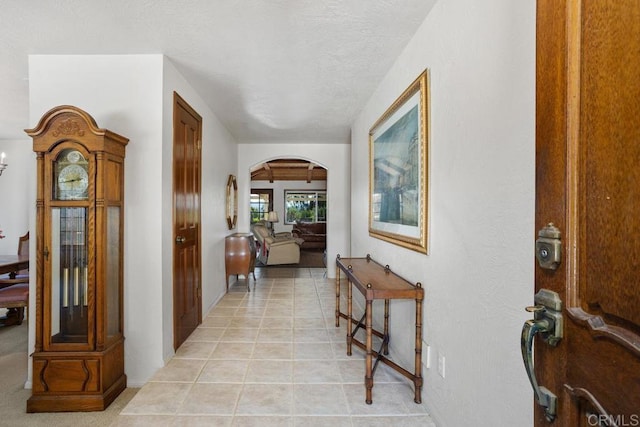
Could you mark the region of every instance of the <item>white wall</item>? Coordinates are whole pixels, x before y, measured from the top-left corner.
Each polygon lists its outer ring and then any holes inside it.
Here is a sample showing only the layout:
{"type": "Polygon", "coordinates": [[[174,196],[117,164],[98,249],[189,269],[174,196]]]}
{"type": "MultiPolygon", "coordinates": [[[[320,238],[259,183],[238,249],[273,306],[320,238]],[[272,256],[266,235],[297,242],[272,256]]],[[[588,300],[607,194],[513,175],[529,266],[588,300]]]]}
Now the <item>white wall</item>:
{"type": "MultiPolygon", "coordinates": [[[[30,57],[30,120],[34,127],[44,112],[57,105],[68,104],[78,106],[92,115],[100,127],[109,129],[130,139],[125,158],[125,260],[124,266],[125,368],[129,386],[142,386],[173,352],[172,261],[172,184],[171,179],[173,90],[177,90],[203,117],[203,235],[203,304],[206,310],[219,295],[222,287],[218,279],[223,276],[219,269],[223,259],[220,250],[221,231],[225,223],[224,209],[215,207],[225,188],[227,174],[236,170],[226,170],[226,165],[235,165],[235,145],[229,135],[188,84],[162,55],[136,55],[54,56],[36,55],[30,57]],[[225,153],[218,158],[216,150],[225,153]]],[[[31,207],[31,229],[35,228],[35,210],[31,207]]],[[[33,349],[33,325],[30,321],[30,349],[33,349]]],[[[36,200],[33,184],[31,200],[36,200]]]]}
{"type": "Polygon", "coordinates": [[[35,202],[30,199],[30,191],[29,178],[33,171],[27,166],[35,156],[30,138],[25,135],[25,140],[0,140],[0,152],[5,152],[7,157],[6,162],[8,166],[0,178],[0,229],[5,238],[0,240],[0,254],[16,254],[18,247],[18,238],[29,230],[29,223],[28,219],[29,211],[35,202]]]}
{"type": "MultiPolygon", "coordinates": [[[[336,255],[348,256],[350,251],[350,145],[334,143],[322,144],[279,144],[273,143],[247,144],[238,144],[238,199],[239,203],[238,216],[238,232],[249,232],[249,199],[251,186],[250,175],[250,168],[259,163],[269,160],[281,158],[300,158],[313,161],[327,169],[327,208],[328,212],[327,231],[327,260],[335,259],[336,255]]],[[[335,269],[327,268],[329,278],[335,277],[335,269]]]]}
{"type": "Polygon", "coordinates": [[[92,115],[100,127],[109,129],[130,139],[126,150],[125,167],[125,213],[124,248],[125,252],[124,273],[125,363],[129,384],[143,384],[162,364],[162,288],[161,259],[162,134],[162,55],[115,55],[93,56],[35,55],[29,57],[30,108],[30,122],[35,126],[42,115],[52,107],[63,104],[75,105],[92,115]]]}
{"type": "MultiPolygon", "coordinates": [[[[437,2],[426,20],[376,90],[352,126],[352,183],[351,252],[356,255],[368,253],[412,281],[421,281],[425,288],[424,342],[430,344],[432,360],[430,369],[424,369],[423,403],[440,427],[532,425],[532,393],[522,363],[519,346],[522,323],[528,318],[523,308],[532,302],[533,279],[535,128],[535,2],[457,0],[437,2]],[[430,226],[430,255],[425,255],[369,237],[367,228],[368,206],[368,130],[399,95],[425,68],[429,68],[431,77],[430,226]],[[445,356],[445,379],[437,374],[438,355],[445,356]]],[[[412,303],[395,302],[391,308],[392,330],[392,354],[411,368],[413,359],[412,331],[404,325],[413,324],[412,303]]]]}
{"type": "Polygon", "coordinates": [[[284,223],[285,213],[285,203],[284,192],[287,190],[326,190],[326,181],[312,181],[309,183],[306,181],[275,181],[271,183],[268,181],[251,181],[251,188],[262,189],[273,189],[273,209],[278,213],[279,222],[274,224],[274,232],[291,232],[293,225],[287,224],[284,223]]]}

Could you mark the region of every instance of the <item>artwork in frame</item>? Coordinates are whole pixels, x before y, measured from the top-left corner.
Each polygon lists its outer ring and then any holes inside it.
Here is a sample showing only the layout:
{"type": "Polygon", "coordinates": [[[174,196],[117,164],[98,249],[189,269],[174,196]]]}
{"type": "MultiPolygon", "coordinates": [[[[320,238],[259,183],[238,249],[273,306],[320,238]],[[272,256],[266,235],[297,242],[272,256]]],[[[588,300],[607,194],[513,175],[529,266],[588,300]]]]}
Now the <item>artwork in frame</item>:
{"type": "Polygon", "coordinates": [[[422,253],[428,254],[428,163],[429,141],[429,70],[425,70],[397,99],[376,122],[369,131],[370,162],[369,167],[369,235],[422,253]]]}

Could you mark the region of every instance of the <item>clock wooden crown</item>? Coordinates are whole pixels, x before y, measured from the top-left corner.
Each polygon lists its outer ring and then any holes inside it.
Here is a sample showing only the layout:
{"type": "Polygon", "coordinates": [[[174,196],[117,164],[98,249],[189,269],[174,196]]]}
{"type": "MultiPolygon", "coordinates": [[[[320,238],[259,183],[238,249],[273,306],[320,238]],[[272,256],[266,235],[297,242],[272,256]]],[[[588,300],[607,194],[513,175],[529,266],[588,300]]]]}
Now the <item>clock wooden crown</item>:
{"type": "Polygon", "coordinates": [[[106,152],[124,157],[125,147],[129,140],[122,136],[108,130],[99,128],[91,115],[79,108],[68,105],[62,105],[53,108],[43,115],[36,127],[32,129],[25,129],[26,133],[33,138],[33,151],[38,152],[45,152],[50,150],[52,146],[69,139],[80,140],[87,150],[106,152]]]}

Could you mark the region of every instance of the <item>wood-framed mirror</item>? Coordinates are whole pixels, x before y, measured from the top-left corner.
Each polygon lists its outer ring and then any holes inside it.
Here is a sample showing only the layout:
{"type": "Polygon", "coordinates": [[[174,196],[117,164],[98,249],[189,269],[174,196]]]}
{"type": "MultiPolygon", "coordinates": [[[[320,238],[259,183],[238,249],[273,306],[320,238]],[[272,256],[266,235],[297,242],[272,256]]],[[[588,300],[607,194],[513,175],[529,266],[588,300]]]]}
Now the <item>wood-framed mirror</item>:
{"type": "Polygon", "coordinates": [[[226,189],[226,215],[227,223],[229,230],[236,228],[237,218],[238,205],[237,196],[237,181],[234,175],[230,174],[228,178],[226,189]]]}

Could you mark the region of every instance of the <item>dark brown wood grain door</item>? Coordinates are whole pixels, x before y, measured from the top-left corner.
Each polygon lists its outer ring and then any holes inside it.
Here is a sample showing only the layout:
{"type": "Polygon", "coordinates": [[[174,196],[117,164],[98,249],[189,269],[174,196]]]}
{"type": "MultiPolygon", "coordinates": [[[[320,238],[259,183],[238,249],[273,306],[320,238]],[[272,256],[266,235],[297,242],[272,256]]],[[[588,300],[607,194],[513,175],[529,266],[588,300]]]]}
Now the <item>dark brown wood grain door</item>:
{"type": "Polygon", "coordinates": [[[174,337],[174,350],[179,347],[201,322],[202,315],[201,288],[200,224],[201,170],[201,148],[202,118],[178,94],[174,92],[174,127],[173,150],[173,219],[174,223],[173,238],[174,248],[173,255],[174,337]]]}
{"type": "Polygon", "coordinates": [[[557,292],[562,300],[563,336],[555,347],[543,341],[542,335],[535,338],[535,364],[538,382],[557,396],[557,416],[553,422],[547,421],[543,408],[535,403],[535,426],[640,426],[640,0],[537,0],[536,231],[551,222],[560,230],[562,243],[560,265],[554,270],[542,268],[536,263],[536,290],[545,289],[557,292]]]}

